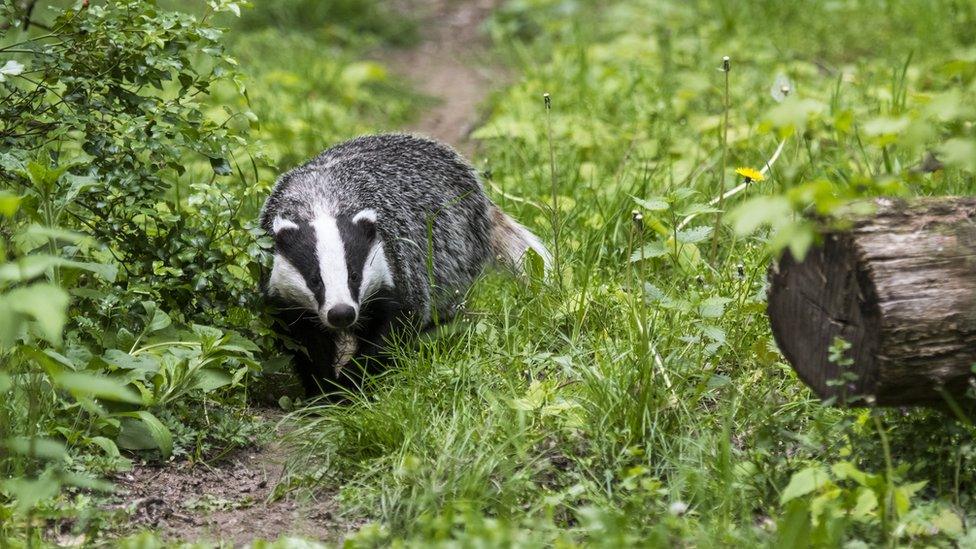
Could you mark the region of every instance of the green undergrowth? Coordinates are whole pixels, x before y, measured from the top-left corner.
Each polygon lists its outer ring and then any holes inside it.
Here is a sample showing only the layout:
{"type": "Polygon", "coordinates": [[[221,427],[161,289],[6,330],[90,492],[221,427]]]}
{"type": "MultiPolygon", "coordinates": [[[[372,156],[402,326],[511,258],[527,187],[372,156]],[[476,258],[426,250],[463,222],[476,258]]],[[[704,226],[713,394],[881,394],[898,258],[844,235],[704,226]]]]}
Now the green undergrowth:
{"type": "Polygon", "coordinates": [[[34,545],[62,538],[94,543],[125,530],[125,513],[103,512],[113,487],[103,479],[142,463],[205,467],[237,451],[267,442],[273,427],[253,406],[272,406],[293,387],[287,359],[268,322],[259,290],[270,244],[257,227],[258,211],[277,174],[333,143],[381,127],[397,127],[410,117],[418,98],[395,83],[382,65],[363,59],[366,51],[380,44],[409,42],[413,23],[380,10],[378,2],[291,2],[277,7],[222,0],[190,2],[139,0],[117,1],[0,1],[0,546],[34,545]],[[322,25],[294,25],[309,10],[322,25]]]}
{"type": "MultiPolygon", "coordinates": [[[[841,214],[852,198],[973,193],[974,9],[964,2],[722,2],[632,1],[606,5],[594,2],[509,2],[494,15],[489,30],[520,76],[491,101],[489,120],[477,132],[491,196],[508,212],[540,232],[556,254],[555,272],[547,279],[490,275],[471,291],[465,316],[443,334],[401,346],[397,366],[351,402],[297,411],[290,485],[337,489],[346,514],[374,521],[346,543],[369,544],[675,546],[965,545],[973,539],[972,424],[928,410],[843,410],[822,406],[776,351],[764,313],[766,268],[784,247],[800,255],[816,242],[816,228],[802,213],[841,214]],[[945,164],[935,172],[920,167],[930,151],[945,164]],[[772,164],[749,183],[735,168],[762,169],[772,164]],[[723,188],[745,187],[718,203],[723,188]],[[543,93],[551,93],[552,111],[545,110],[543,93]]],[[[834,352],[839,363],[846,361],[842,341],[834,352]]]]}

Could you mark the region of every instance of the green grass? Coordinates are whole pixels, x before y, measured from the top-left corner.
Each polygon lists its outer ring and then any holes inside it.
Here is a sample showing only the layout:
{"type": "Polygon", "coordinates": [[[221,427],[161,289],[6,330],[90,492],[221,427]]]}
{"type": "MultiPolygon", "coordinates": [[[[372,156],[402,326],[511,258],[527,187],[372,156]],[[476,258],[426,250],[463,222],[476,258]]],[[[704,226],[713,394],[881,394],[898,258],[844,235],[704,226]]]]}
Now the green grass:
{"type": "Polygon", "coordinates": [[[550,92],[563,265],[561,286],[491,275],[470,292],[467,312],[448,335],[401,346],[397,366],[351,403],[312,407],[298,413],[291,481],[311,487],[339,487],[346,514],[376,521],[357,535],[364,541],[552,544],[561,541],[599,545],[830,545],[846,542],[943,545],[970,538],[961,521],[972,521],[971,429],[930,411],[846,411],[824,407],[805,388],[775,349],[764,314],[765,271],[773,257],[769,244],[803,246],[808,227],[756,211],[755,196],[829,211],[837,198],[878,194],[972,194],[974,176],[957,163],[933,175],[910,174],[924,150],[950,138],[972,139],[964,119],[931,109],[945,100],[972,114],[972,100],[945,98],[972,86],[972,73],[947,70],[951,58],[971,59],[973,8],[961,2],[700,2],[621,1],[608,8],[585,2],[509,2],[490,28],[519,77],[490,104],[491,118],[475,135],[484,140],[480,155],[493,175],[487,185],[498,204],[551,239],[549,148],[542,94],[550,92]],[[765,181],[728,200],[731,220],[763,219],[778,228],[743,234],[721,225],[716,258],[708,261],[714,214],[700,215],[675,239],[675,226],[718,194],[722,150],[723,54],[731,56],[727,189],[741,182],[731,171],[738,166],[761,168],[783,138],[787,145],[765,181]],[[778,104],[769,92],[778,74],[786,74],[795,86],[790,100],[778,104]],[[652,260],[630,262],[633,252],[654,241],[664,250],[652,260]],[[891,444],[892,470],[887,469],[878,424],[891,444]],[[631,210],[643,212],[643,231],[634,227],[631,210]]]}

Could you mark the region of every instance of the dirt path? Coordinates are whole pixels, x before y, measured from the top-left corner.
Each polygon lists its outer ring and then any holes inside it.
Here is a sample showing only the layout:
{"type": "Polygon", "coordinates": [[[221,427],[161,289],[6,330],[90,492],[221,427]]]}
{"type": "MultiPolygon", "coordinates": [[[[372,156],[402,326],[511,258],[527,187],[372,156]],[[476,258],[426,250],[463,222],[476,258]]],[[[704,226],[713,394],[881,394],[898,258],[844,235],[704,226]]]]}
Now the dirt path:
{"type": "Polygon", "coordinates": [[[488,40],[482,33],[482,26],[492,10],[500,4],[500,0],[441,0],[425,1],[409,0],[399,9],[408,10],[421,20],[419,31],[421,43],[412,49],[380,51],[377,58],[420,92],[435,99],[437,103],[427,111],[420,114],[416,122],[405,130],[427,135],[449,143],[468,155],[474,151],[474,143],[468,138],[479,122],[478,109],[491,90],[497,88],[504,74],[499,64],[491,56],[488,40]]]}
{"type": "MultiPolygon", "coordinates": [[[[268,446],[241,450],[215,464],[193,464],[137,465],[131,472],[120,475],[114,480],[118,490],[113,508],[129,515],[131,529],[153,528],[165,539],[173,541],[210,540],[245,546],[255,539],[273,540],[288,535],[323,541],[339,541],[345,533],[357,529],[362,524],[342,518],[334,494],[322,493],[315,501],[300,502],[288,497],[268,502],[269,497],[280,479],[287,454],[277,443],[268,446]]],[[[478,109],[491,89],[497,88],[504,73],[491,59],[488,44],[480,28],[491,11],[501,0],[402,0],[398,8],[420,20],[420,44],[410,49],[382,50],[376,53],[377,58],[421,93],[437,101],[426,112],[420,113],[415,124],[403,129],[443,140],[470,156],[474,151],[474,144],[468,136],[478,123],[478,109]]],[[[269,410],[261,413],[273,421],[280,419],[281,413],[269,410]]]]}
{"type": "MultiPolygon", "coordinates": [[[[287,455],[278,443],[274,442],[266,446],[241,450],[213,464],[185,462],[161,465],[136,465],[131,472],[120,474],[115,479],[117,503],[110,507],[128,514],[130,529],[151,528],[168,541],[222,541],[237,547],[246,545],[255,539],[274,540],[286,535],[335,542],[346,532],[358,528],[361,524],[342,519],[333,493],[322,493],[313,501],[302,501],[286,496],[275,501],[268,501],[280,479],[287,455]]],[[[266,410],[258,413],[276,423],[283,416],[276,410],[266,410]]]]}

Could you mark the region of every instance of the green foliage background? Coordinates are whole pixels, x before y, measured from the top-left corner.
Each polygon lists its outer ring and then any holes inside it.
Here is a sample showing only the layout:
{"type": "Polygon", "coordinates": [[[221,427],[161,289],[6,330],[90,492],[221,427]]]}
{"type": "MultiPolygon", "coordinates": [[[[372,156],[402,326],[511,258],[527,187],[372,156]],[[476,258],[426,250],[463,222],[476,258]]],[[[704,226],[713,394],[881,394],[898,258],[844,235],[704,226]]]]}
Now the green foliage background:
{"type": "MultiPolygon", "coordinates": [[[[279,491],[338,490],[344,516],[368,525],[346,535],[348,545],[571,545],[966,545],[974,542],[973,423],[930,411],[837,410],[817,403],[775,349],[763,314],[765,270],[780,249],[801,252],[816,242],[816,228],[804,213],[839,214],[854,200],[870,196],[973,194],[976,168],[976,6],[964,0],[726,1],[717,0],[509,0],[494,12],[486,30],[516,76],[488,102],[476,159],[494,200],[559,248],[553,280],[489,275],[472,290],[465,318],[434,336],[397,346],[398,366],[344,404],[301,406],[293,413],[289,474],[279,491]],[[744,182],[736,167],[764,168],[764,181],[744,182]],[[741,190],[719,201],[720,188],[741,190]]],[[[268,429],[248,413],[250,403],[277,399],[289,372],[260,304],[258,288],[269,244],[254,220],[276,173],[344,138],[405,125],[424,101],[366,55],[376,45],[405,46],[418,39],[416,23],[392,15],[380,2],[290,0],[274,4],[213,0],[190,5],[142,0],[38,3],[31,17],[46,28],[21,29],[24,2],[4,0],[0,14],[0,478],[0,541],[42,540],[45,519],[94,537],[113,535],[113,521],[97,512],[104,475],[128,467],[132,458],[208,460],[259,439],[268,429]]],[[[128,541],[143,546],[160,543],[150,536],[128,541]]]]}

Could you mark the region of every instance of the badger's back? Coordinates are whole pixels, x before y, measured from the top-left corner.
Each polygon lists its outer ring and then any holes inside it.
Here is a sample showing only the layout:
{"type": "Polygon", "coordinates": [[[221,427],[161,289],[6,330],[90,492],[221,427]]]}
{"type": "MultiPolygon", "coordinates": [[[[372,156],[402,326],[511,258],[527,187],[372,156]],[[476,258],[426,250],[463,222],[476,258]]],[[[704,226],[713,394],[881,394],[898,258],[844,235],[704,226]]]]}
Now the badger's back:
{"type": "Polygon", "coordinates": [[[370,208],[377,212],[377,226],[393,275],[395,290],[403,306],[423,321],[429,320],[432,312],[440,318],[451,316],[463,293],[480,273],[491,258],[491,206],[472,167],[449,147],[427,139],[402,134],[359,137],[333,147],[301,166],[283,175],[277,183],[262,212],[262,226],[270,232],[273,217],[282,213],[311,217],[317,208],[328,208],[333,215],[344,215],[370,208]]]}

